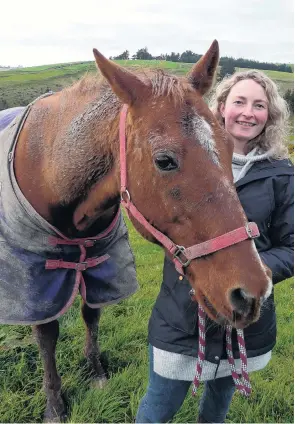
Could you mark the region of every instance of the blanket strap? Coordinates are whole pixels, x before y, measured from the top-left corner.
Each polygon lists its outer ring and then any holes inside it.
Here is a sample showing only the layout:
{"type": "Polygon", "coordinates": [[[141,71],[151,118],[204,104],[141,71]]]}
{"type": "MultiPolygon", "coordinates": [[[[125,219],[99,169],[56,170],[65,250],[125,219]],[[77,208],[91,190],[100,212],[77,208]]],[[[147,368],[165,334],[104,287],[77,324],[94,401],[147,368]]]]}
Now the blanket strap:
{"type": "Polygon", "coordinates": [[[107,254],[104,255],[100,257],[87,258],[85,261],[79,262],[73,262],[63,261],[62,259],[56,260],[47,260],[45,265],[45,269],[51,269],[51,270],[60,268],[69,269],[73,269],[77,271],[84,271],[88,268],[94,267],[110,258],[111,257],[107,254]]]}

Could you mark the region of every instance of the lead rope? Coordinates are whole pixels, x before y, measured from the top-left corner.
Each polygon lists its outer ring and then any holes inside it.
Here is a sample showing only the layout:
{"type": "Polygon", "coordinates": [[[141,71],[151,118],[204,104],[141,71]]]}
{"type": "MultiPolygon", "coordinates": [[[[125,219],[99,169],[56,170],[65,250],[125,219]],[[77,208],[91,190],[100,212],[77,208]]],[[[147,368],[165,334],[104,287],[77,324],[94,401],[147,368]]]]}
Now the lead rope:
{"type": "Polygon", "coordinates": [[[230,366],[232,377],[235,383],[236,388],[242,395],[248,397],[251,393],[251,386],[247,369],[247,357],[243,330],[237,328],[237,337],[239,349],[240,358],[241,362],[241,368],[242,378],[240,379],[238,374],[236,370],[235,363],[233,355],[232,342],[232,326],[227,324],[226,329],[226,348],[228,360],[230,366]]]}
{"type": "MultiPolygon", "coordinates": [[[[248,397],[251,392],[251,386],[247,369],[247,359],[244,336],[243,330],[237,328],[237,335],[241,364],[242,378],[240,378],[236,370],[232,346],[232,331],[233,329],[231,325],[226,325],[226,347],[228,362],[229,363],[233,380],[238,391],[244,396],[248,397]]],[[[205,357],[205,348],[206,344],[205,333],[205,319],[206,317],[205,312],[201,305],[198,305],[198,320],[199,338],[198,355],[196,369],[196,374],[193,381],[193,387],[192,394],[195,395],[198,387],[199,387],[202,371],[203,364],[205,357]]]]}

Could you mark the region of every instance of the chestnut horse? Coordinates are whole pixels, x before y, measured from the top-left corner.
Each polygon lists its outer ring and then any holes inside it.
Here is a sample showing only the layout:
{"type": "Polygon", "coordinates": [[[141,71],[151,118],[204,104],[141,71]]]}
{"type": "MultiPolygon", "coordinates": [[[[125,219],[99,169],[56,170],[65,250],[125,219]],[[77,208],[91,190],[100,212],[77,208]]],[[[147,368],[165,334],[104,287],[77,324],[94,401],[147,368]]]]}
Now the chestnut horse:
{"type": "MultiPolygon", "coordinates": [[[[108,60],[95,49],[93,50],[97,66],[102,75],[85,78],[72,86],[34,103],[19,134],[14,156],[14,170],[17,183],[24,196],[37,213],[61,234],[68,238],[90,238],[106,229],[113,221],[120,207],[121,193],[126,204],[132,202],[147,221],[148,225],[130,215],[135,228],[148,240],[156,243],[155,233],[150,234],[149,225],[177,246],[178,250],[172,258],[184,266],[186,276],[195,292],[196,300],[202,305],[209,317],[218,322],[227,322],[241,329],[258,318],[262,301],[270,294],[271,280],[255,249],[254,241],[250,238],[221,250],[215,249],[208,255],[186,260],[183,247],[193,246],[246,226],[247,220],[238,199],[232,179],[231,164],[233,146],[202,98],[211,87],[219,60],[218,42],[214,41],[206,53],[192,69],[187,77],[176,77],[159,70],[133,73],[108,60]],[[126,119],[122,137],[126,136],[126,163],[120,162],[119,123],[123,103],[125,108],[126,119]],[[120,179],[126,165],[127,188],[120,189],[120,179]]],[[[65,410],[61,394],[61,381],[55,365],[55,348],[59,333],[58,320],[54,320],[34,326],[45,370],[44,386],[47,397],[45,420],[61,420],[65,410]]],[[[100,310],[83,303],[82,314],[87,327],[86,355],[93,367],[97,380],[103,383],[106,379],[100,361],[97,339],[100,310]]]]}

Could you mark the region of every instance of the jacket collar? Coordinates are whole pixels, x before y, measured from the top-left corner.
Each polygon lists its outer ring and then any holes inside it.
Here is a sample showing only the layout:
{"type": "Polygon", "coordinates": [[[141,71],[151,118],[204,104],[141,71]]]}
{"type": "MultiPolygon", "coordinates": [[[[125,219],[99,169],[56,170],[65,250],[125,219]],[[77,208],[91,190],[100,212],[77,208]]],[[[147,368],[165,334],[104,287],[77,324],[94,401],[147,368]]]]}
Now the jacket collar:
{"type": "Polygon", "coordinates": [[[246,175],[235,183],[236,188],[255,180],[264,179],[272,176],[283,175],[294,175],[294,167],[292,163],[289,159],[285,159],[281,160],[266,160],[259,162],[254,163],[246,175]]]}

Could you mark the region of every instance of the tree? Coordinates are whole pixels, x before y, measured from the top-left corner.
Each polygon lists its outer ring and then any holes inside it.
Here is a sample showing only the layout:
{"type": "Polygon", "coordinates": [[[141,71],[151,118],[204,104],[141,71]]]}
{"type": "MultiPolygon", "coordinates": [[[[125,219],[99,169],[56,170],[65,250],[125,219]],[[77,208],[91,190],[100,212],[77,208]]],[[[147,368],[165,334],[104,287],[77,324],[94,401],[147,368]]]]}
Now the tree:
{"type": "Polygon", "coordinates": [[[217,80],[220,81],[226,76],[228,75],[232,75],[235,71],[235,62],[233,58],[223,58],[225,59],[221,67],[219,72],[217,80]]]}
{"type": "Polygon", "coordinates": [[[153,57],[148,51],[147,47],[146,47],[138,50],[135,55],[132,56],[133,59],[144,60],[149,60],[153,59],[153,57]]]}
{"type": "Polygon", "coordinates": [[[114,56],[114,59],[117,60],[128,60],[129,58],[129,52],[130,51],[126,50],[124,52],[117,56],[114,56]]]}
{"type": "Polygon", "coordinates": [[[171,54],[170,55],[166,55],[166,59],[167,61],[178,62],[180,58],[180,54],[179,53],[171,52],[171,54]]]}
{"type": "Polygon", "coordinates": [[[162,54],[159,55],[154,57],[155,60],[166,60],[166,55],[162,54]]]}
{"type": "Polygon", "coordinates": [[[181,54],[179,59],[181,62],[190,63],[195,63],[200,59],[201,55],[195,53],[190,50],[187,50],[181,54]]]}

